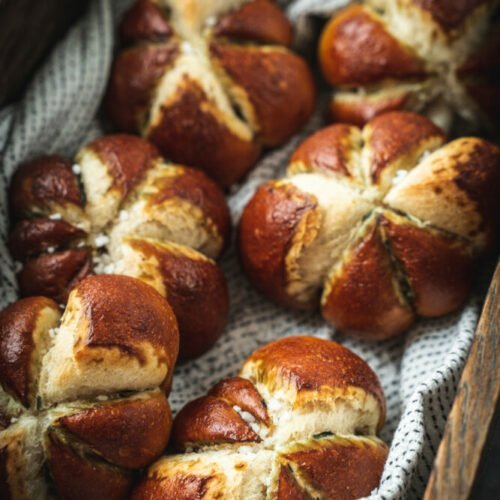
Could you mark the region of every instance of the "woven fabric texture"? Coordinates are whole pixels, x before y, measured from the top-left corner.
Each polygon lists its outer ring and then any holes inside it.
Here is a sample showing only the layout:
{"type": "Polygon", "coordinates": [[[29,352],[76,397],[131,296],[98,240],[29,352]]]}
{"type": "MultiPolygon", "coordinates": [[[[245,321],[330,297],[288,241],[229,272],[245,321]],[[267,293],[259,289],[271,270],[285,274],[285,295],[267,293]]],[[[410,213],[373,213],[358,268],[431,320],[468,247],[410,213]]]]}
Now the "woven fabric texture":
{"type": "MultiPolygon", "coordinates": [[[[421,498],[426,484],[472,338],[479,314],[479,299],[473,297],[461,312],[438,320],[420,322],[407,335],[384,342],[366,342],[346,338],[325,324],[318,315],[286,311],[268,302],[253,290],[241,272],[233,244],[221,262],[229,282],[231,302],[231,317],[225,333],[214,348],[201,358],[177,368],[170,399],[174,412],[191,399],[202,394],[214,383],[222,378],[236,373],[243,360],[260,345],[284,336],[303,333],[339,341],[363,357],[377,373],[382,382],[387,400],[388,419],[380,437],[392,444],[380,487],[369,498],[377,499],[421,498]]],[[[16,299],[14,264],[10,259],[6,247],[7,222],[6,192],[11,175],[18,164],[39,154],[58,153],[71,157],[81,145],[104,131],[98,116],[114,50],[116,23],[129,1],[93,0],[86,14],[54,49],[32,81],[23,99],[18,103],[0,111],[0,144],[1,158],[0,191],[0,255],[1,307],[16,299]]],[[[244,183],[231,191],[229,198],[234,223],[259,183],[283,174],[289,156],[298,143],[322,125],[321,101],[317,112],[305,129],[280,149],[267,153],[244,183]]],[[[297,20],[306,13],[325,14],[344,4],[346,0],[297,0],[289,2],[282,1],[292,19],[297,20]]]]}

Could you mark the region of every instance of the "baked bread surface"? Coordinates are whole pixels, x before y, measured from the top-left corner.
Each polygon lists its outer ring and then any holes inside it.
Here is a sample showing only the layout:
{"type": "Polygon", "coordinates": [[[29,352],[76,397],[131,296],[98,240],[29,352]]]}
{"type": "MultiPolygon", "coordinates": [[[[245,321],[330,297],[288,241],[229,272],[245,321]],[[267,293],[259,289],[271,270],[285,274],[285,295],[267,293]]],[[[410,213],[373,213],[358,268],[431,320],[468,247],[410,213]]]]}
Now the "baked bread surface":
{"type": "Polygon", "coordinates": [[[244,210],[239,226],[239,248],[243,267],[250,281],[271,300],[292,308],[314,309],[319,306],[325,319],[343,331],[364,338],[386,338],[404,332],[418,317],[437,317],[448,313],[462,306],[469,292],[476,258],[495,247],[497,241],[500,207],[500,149],[486,140],[470,137],[460,138],[448,143],[442,131],[426,118],[409,112],[390,112],[374,118],[362,129],[352,125],[338,124],[320,130],[300,145],[290,159],[287,175],[282,179],[269,181],[259,188],[244,210]]]}
{"type": "Polygon", "coordinates": [[[263,148],[281,144],[304,125],[314,109],[315,91],[313,79],[305,61],[290,50],[292,28],[284,13],[273,2],[265,0],[138,0],[122,20],[120,32],[125,47],[116,58],[112,71],[105,105],[109,115],[119,129],[129,132],[139,132],[155,144],[166,157],[174,161],[201,168],[223,186],[229,186],[241,178],[257,160],[263,148]]]}
{"type": "Polygon", "coordinates": [[[0,486],[3,498],[32,500],[56,497],[71,499],[106,498],[126,498],[132,485],[134,469],[143,468],[161,455],[169,439],[172,423],[172,417],[167,399],[173,370],[178,353],[179,337],[175,316],[165,299],[150,286],[134,278],[123,276],[102,275],[87,277],[72,290],[63,314],[54,300],[42,297],[28,297],[12,304],[0,313],[0,486]]]}
{"type": "Polygon", "coordinates": [[[368,0],[345,8],[333,16],[323,31],[318,48],[319,62],[325,79],[337,88],[329,104],[330,114],[334,121],[345,122],[361,126],[375,116],[387,111],[408,110],[425,114],[446,130],[455,129],[461,134],[482,131],[497,135],[500,115],[500,88],[497,75],[500,71],[500,31],[498,23],[498,0],[449,1],[445,0],[368,0]]]}
{"type": "Polygon", "coordinates": [[[388,450],[387,446],[375,436],[385,420],[385,400],[377,377],[364,361],[348,349],[334,342],[302,336],[282,339],[257,349],[244,363],[238,376],[221,381],[205,395],[187,404],[174,419],[173,442],[176,450],[183,453],[163,457],[151,466],[133,494],[134,500],[167,498],[198,499],[224,498],[239,499],[259,499],[322,498],[355,499],[367,495],[378,485],[388,450]]]}
{"type": "Polygon", "coordinates": [[[228,292],[224,275],[213,259],[220,255],[228,241],[230,229],[229,211],[221,189],[199,170],[165,162],[155,147],[143,139],[125,134],[114,134],[95,139],[77,153],[74,164],[58,155],[35,158],[19,166],[10,185],[10,209],[13,226],[9,240],[9,248],[14,259],[21,262],[18,279],[22,296],[44,295],[64,304],[73,287],[87,276],[93,274],[122,274],[136,277],[152,286],[169,301],[177,317],[181,333],[181,360],[197,357],[210,348],[222,333],[228,317],[228,292]]]}

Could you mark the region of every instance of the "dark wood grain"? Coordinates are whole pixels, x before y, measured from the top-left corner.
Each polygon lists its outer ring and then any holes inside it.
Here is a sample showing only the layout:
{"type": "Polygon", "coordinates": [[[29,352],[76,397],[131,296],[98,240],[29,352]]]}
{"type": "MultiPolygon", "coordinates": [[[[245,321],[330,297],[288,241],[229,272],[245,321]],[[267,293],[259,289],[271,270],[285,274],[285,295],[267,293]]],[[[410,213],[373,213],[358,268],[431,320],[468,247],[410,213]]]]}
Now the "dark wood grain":
{"type": "Polygon", "coordinates": [[[456,397],[447,421],[443,438],[440,444],[428,485],[424,496],[424,500],[445,499],[461,500],[468,498],[472,487],[490,425],[498,400],[500,389],[500,374],[498,365],[500,318],[500,263],[498,263],[488,293],[465,367],[459,385],[456,397]]]}
{"type": "Polygon", "coordinates": [[[65,33],[71,24],[84,10],[89,0],[0,0],[0,107],[20,96],[35,69],[57,40],[65,33]]]}

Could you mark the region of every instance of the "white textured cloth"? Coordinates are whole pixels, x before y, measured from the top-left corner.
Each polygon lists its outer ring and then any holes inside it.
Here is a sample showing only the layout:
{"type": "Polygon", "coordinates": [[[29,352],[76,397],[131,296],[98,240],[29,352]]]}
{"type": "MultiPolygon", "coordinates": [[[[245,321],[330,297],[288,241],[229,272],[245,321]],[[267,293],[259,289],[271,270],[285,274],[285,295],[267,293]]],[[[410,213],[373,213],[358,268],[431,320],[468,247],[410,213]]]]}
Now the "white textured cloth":
{"type": "MultiPolygon", "coordinates": [[[[231,315],[225,334],[211,351],[199,359],[177,368],[170,400],[175,411],[188,400],[200,395],[221,378],[236,373],[243,360],[260,345],[277,338],[298,333],[305,333],[342,342],[363,357],[377,373],[382,382],[387,400],[387,422],[380,437],[392,444],[380,488],[371,495],[373,499],[418,498],[422,496],[478,319],[479,301],[473,298],[461,312],[439,320],[420,322],[405,336],[382,342],[365,342],[345,338],[323,322],[319,315],[286,311],[266,301],[253,290],[241,272],[233,245],[222,260],[222,266],[229,282],[231,302],[231,315]]],[[[56,152],[71,157],[82,144],[102,132],[96,118],[107,79],[113,52],[115,24],[128,1],[95,0],[84,17],[68,33],[53,51],[33,80],[21,102],[0,112],[0,145],[2,164],[0,180],[1,284],[3,306],[17,298],[13,267],[5,246],[7,228],[6,209],[6,191],[8,180],[18,163],[36,155],[56,152]]],[[[267,154],[242,186],[232,191],[229,200],[234,222],[258,184],[265,180],[281,175],[291,152],[298,143],[321,125],[322,112],[319,105],[318,111],[304,131],[280,149],[267,154]]],[[[295,20],[306,12],[327,13],[347,0],[296,0],[286,3],[291,18],[295,20]]]]}

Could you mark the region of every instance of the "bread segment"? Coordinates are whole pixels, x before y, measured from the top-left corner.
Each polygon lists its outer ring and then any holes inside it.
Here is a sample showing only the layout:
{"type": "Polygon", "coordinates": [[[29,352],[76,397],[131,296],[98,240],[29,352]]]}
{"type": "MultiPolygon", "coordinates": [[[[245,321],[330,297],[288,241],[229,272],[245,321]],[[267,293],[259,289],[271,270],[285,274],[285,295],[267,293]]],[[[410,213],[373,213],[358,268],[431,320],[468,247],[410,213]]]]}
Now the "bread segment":
{"type": "Polygon", "coordinates": [[[261,347],[248,358],[241,368],[239,376],[223,380],[205,395],[187,404],[176,416],[173,433],[173,443],[177,450],[185,453],[165,456],[150,467],[133,494],[134,499],[158,499],[172,496],[175,490],[180,498],[195,498],[205,499],[221,497],[239,499],[339,498],[352,499],[368,495],[378,484],[388,451],[387,446],[373,435],[384,423],[385,413],[384,395],[376,376],[364,361],[347,349],[334,342],[304,336],[285,338],[261,347]],[[363,479],[359,481],[359,470],[363,470],[363,479]]]}

